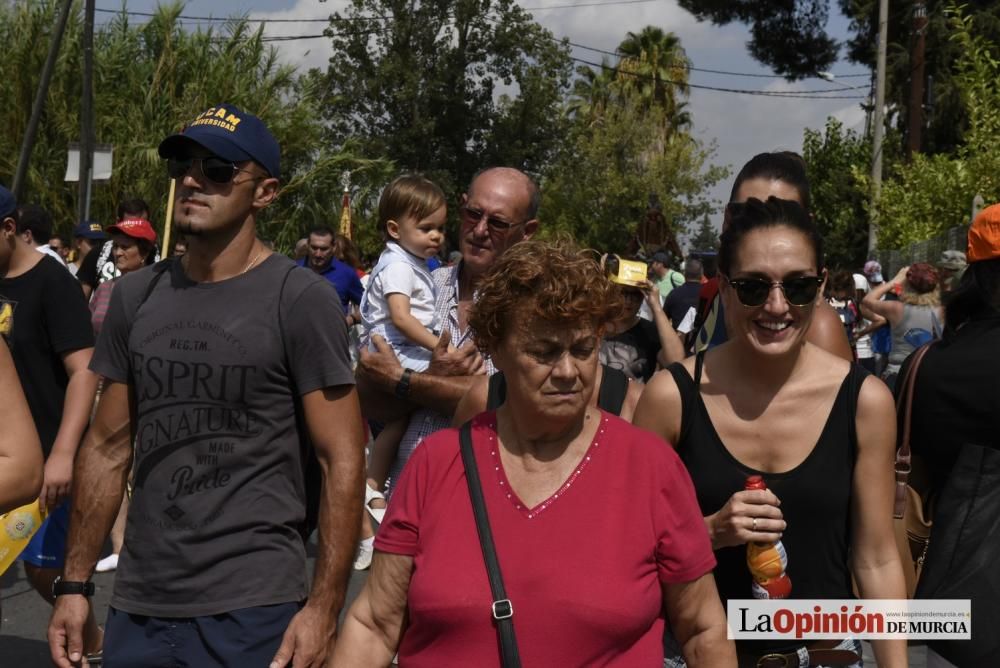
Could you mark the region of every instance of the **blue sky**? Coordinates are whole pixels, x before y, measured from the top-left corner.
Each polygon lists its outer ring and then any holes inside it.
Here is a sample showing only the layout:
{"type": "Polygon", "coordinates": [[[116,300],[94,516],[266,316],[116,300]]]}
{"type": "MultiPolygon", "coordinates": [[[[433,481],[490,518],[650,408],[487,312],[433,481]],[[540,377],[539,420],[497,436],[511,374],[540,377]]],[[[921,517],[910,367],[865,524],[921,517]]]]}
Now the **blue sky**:
{"type": "MultiPolygon", "coordinates": [[[[723,27],[698,22],[673,0],[657,0],[632,4],[563,8],[553,6],[610,0],[519,0],[523,8],[553,8],[532,10],[535,19],[554,33],[575,43],[612,52],[628,31],[637,32],[647,25],[655,25],[678,35],[694,67],[764,75],[773,74],[753,60],[746,49],[750,29],[738,23],[723,27]]],[[[715,164],[730,165],[734,172],[757,152],[783,149],[800,150],[804,128],[822,128],[828,115],[836,117],[851,129],[863,130],[864,116],[856,99],[795,99],[744,95],[693,89],[689,102],[696,134],[704,143],[716,142],[715,164]]],[[[347,5],[347,0],[240,0],[226,1],[192,0],[185,5],[185,15],[226,16],[246,14],[254,18],[322,18],[347,5]]],[[[868,86],[867,77],[851,77],[825,81],[819,78],[790,83],[778,78],[755,78],[691,72],[691,84],[737,89],[780,91],[839,89],[848,86],[868,86]]],[[[330,54],[328,39],[276,43],[287,62],[309,66],[325,67],[330,54]]],[[[268,25],[267,34],[290,35],[321,33],[324,23],[287,23],[268,25]]],[[[831,0],[830,32],[840,40],[847,37],[847,20],[836,11],[836,3],[831,0]]],[[[841,60],[830,71],[837,75],[868,74],[863,68],[841,60]]],[[[128,10],[149,11],[158,3],[154,0],[126,0],[128,10]]],[[[601,53],[576,48],[572,56],[599,63],[601,53]]],[[[713,189],[711,196],[721,201],[728,197],[731,179],[713,189]]],[[[118,0],[97,0],[97,8],[116,9],[121,6],[118,0]]],[[[843,90],[843,95],[867,95],[867,89],[843,90]]],[[[98,14],[98,23],[108,17],[98,14]]]]}

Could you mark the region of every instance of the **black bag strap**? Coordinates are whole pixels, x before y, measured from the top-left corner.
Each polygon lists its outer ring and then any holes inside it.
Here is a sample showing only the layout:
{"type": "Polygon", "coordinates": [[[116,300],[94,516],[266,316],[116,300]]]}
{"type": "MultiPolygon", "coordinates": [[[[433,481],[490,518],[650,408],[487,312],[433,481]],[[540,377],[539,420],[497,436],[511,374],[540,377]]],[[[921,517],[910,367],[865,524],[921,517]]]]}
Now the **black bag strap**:
{"type": "Polygon", "coordinates": [[[499,634],[502,664],[503,668],[520,668],[521,664],[512,619],[514,612],[512,605],[506,594],[490,526],[486,507],[472,445],[472,431],[471,422],[466,422],[459,430],[460,449],[478,534],[485,562],[493,600],[491,612],[499,634]]]}

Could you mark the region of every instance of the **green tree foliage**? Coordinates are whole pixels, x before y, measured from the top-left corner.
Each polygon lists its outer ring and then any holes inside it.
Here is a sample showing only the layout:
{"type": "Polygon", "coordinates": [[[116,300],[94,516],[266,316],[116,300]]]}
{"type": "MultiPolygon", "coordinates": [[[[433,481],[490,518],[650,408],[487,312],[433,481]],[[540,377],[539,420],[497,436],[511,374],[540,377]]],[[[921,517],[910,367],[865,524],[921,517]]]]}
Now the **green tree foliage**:
{"type": "MultiPolygon", "coordinates": [[[[933,103],[928,125],[923,134],[923,152],[928,153],[952,153],[961,144],[970,124],[954,69],[955,64],[963,54],[964,45],[961,39],[956,39],[956,27],[950,19],[947,10],[952,0],[925,0],[929,22],[926,29],[925,70],[930,82],[930,98],[933,103]]],[[[911,51],[915,36],[912,28],[913,0],[903,0],[889,4],[887,60],[887,103],[895,113],[897,130],[903,135],[907,130],[912,63],[911,51]]],[[[851,18],[852,39],[848,42],[848,57],[855,62],[874,68],[876,53],[878,0],[841,0],[842,11],[851,18]]],[[[963,3],[963,12],[969,19],[968,33],[995,43],[1000,41],[1000,4],[987,0],[969,0],[963,3]]]]}
{"type": "Polygon", "coordinates": [[[705,214],[702,218],[694,235],[689,239],[689,251],[717,251],[719,244],[719,232],[712,224],[709,215],[705,214]]]}
{"type": "Polygon", "coordinates": [[[680,127],[689,124],[689,117],[683,116],[684,99],[689,94],[688,75],[689,61],[678,37],[655,26],[647,26],[638,33],[629,32],[618,48],[620,58],[617,69],[619,83],[625,94],[635,96],[642,108],[647,110],[658,108],[664,112],[663,117],[669,127],[680,127]],[[677,123],[683,117],[683,122],[677,123]]]}
{"type": "Polygon", "coordinates": [[[647,26],[638,33],[629,32],[618,47],[619,60],[613,66],[605,57],[598,71],[582,64],[578,68],[570,99],[566,107],[567,114],[573,119],[594,125],[612,108],[619,108],[628,102],[637,105],[640,111],[654,115],[662,122],[659,143],[667,142],[673,133],[686,131],[691,125],[692,120],[687,110],[689,61],[678,37],[655,26],[647,26]]]}
{"type": "MultiPolygon", "coordinates": [[[[790,79],[810,77],[835,65],[840,45],[825,30],[833,0],[680,0],[680,4],[701,20],[709,20],[718,25],[740,22],[751,26],[752,38],[748,45],[751,55],[758,61],[790,79]]],[[[930,96],[933,106],[923,137],[923,151],[927,153],[952,152],[960,145],[970,124],[953,71],[954,64],[961,55],[961,44],[953,39],[955,28],[948,18],[947,9],[952,0],[922,0],[927,8],[929,24],[926,30],[925,70],[930,82],[930,96]]],[[[912,16],[916,0],[893,0],[889,5],[887,53],[886,99],[899,132],[905,134],[907,127],[912,68],[911,53],[915,37],[912,16]]],[[[836,0],[840,10],[850,21],[851,36],[844,45],[849,60],[873,69],[875,65],[878,27],[878,0],[836,0]]],[[[971,19],[970,32],[993,42],[1000,42],[1000,3],[990,0],[968,0],[963,3],[964,11],[971,19]]]]}
{"type": "Polygon", "coordinates": [[[857,133],[843,128],[839,121],[829,118],[823,131],[806,129],[803,141],[803,156],[808,166],[811,190],[811,206],[814,217],[824,238],[828,266],[847,269],[860,267],[866,258],[868,235],[868,214],[865,206],[868,195],[865,181],[860,183],[855,173],[865,173],[871,161],[871,142],[857,133]]]}
{"type": "Polygon", "coordinates": [[[613,65],[605,61],[598,71],[582,66],[565,107],[566,117],[572,121],[569,135],[543,183],[544,231],[573,234],[580,242],[604,250],[621,253],[636,250],[638,226],[655,199],[674,236],[713,208],[704,193],[727,174],[728,170],[708,165],[714,148],[705,148],[686,131],[691,122],[684,109],[687,92],[687,58],[677,36],[650,25],[638,33],[628,33],[618,49],[621,58],[613,65]]]}
{"type": "MultiPolygon", "coordinates": [[[[339,216],[340,174],[343,169],[356,170],[359,183],[367,172],[386,173],[386,161],[360,160],[349,150],[333,151],[325,147],[319,92],[297,79],[291,67],[279,65],[275,50],[263,42],[261,30],[253,30],[246,20],[234,19],[222,28],[188,32],[178,20],[182,4],[161,6],[146,24],[131,24],[125,14],[117,15],[95,34],[95,138],[114,146],[114,169],[110,183],[95,183],[91,217],[109,225],[121,198],[140,196],[150,202],[157,227],[162,229],[169,182],[156,148],[160,140],[215,103],[227,102],[264,118],[282,146],[282,182],[286,185],[276,204],[266,210],[261,233],[287,249],[304,228],[316,222],[334,220],[339,216]]],[[[82,21],[78,11],[71,16],[47,100],[26,183],[25,200],[38,202],[52,210],[58,229],[65,234],[75,222],[77,188],[63,182],[68,144],[79,139],[79,115],[82,21]]],[[[0,5],[0,32],[6,46],[6,56],[0,64],[0,90],[7,102],[0,111],[0,180],[10,183],[59,3],[48,1],[0,5]]]]}
{"type": "Polygon", "coordinates": [[[880,248],[897,248],[933,237],[952,227],[968,224],[972,200],[978,193],[989,203],[1000,201],[1000,160],[996,148],[1000,143],[1000,88],[995,84],[1000,78],[1000,49],[997,44],[980,35],[975,27],[976,17],[953,6],[949,10],[949,27],[961,54],[956,64],[954,75],[969,122],[964,142],[953,155],[915,155],[912,163],[899,163],[884,184],[878,207],[880,248]]]}
{"type": "Polygon", "coordinates": [[[331,16],[330,34],[334,52],[329,69],[321,76],[326,88],[325,115],[331,126],[334,145],[355,137],[365,155],[390,157],[401,170],[419,170],[438,181],[446,191],[461,193],[475,172],[488,164],[504,164],[537,173],[548,163],[564,135],[560,110],[571,72],[567,49],[511,0],[354,0],[344,13],[331,16]]]}
{"type": "Polygon", "coordinates": [[[577,76],[573,83],[571,96],[566,107],[566,112],[570,118],[583,123],[591,123],[601,118],[613,102],[615,95],[615,84],[616,76],[614,68],[606,58],[602,58],[601,68],[596,70],[586,65],[579,65],[576,71],[577,76]]]}
{"type": "Polygon", "coordinates": [[[646,212],[650,195],[657,195],[662,205],[662,213],[676,232],[684,230],[688,223],[706,214],[713,208],[704,193],[727,174],[727,169],[708,166],[711,153],[689,137],[677,137],[665,144],[658,144],[663,123],[656,114],[645,111],[637,100],[627,100],[606,112],[597,124],[576,123],[563,150],[542,184],[544,233],[568,233],[584,245],[611,252],[626,252],[634,240],[637,225],[646,212]]]}
{"type": "Polygon", "coordinates": [[[738,22],[750,25],[752,37],[747,46],[752,56],[778,73],[791,79],[813,76],[820,71],[827,70],[836,61],[838,54],[838,43],[825,32],[829,13],[829,0],[679,0],[679,4],[700,20],[709,20],[718,26],[738,22]]]}

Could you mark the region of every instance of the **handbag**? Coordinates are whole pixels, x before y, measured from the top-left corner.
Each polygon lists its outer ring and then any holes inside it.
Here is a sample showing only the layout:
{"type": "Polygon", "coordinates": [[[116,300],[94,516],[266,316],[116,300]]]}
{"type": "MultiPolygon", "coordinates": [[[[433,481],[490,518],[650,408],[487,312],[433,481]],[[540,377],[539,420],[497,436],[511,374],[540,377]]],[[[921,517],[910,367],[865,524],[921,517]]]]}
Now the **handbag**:
{"type": "Polygon", "coordinates": [[[897,386],[902,388],[897,397],[897,412],[902,425],[900,445],[896,453],[894,470],[896,483],[893,514],[895,539],[901,558],[906,586],[907,597],[912,598],[917,587],[930,544],[930,536],[932,524],[929,513],[925,513],[924,498],[908,483],[912,467],[910,442],[913,394],[918,371],[924,357],[932,344],[928,343],[917,350],[902,381],[897,386]]]}
{"type": "Polygon", "coordinates": [[[473,449],[471,422],[467,422],[460,427],[459,435],[460,449],[478,534],[484,558],[493,599],[491,610],[492,616],[498,630],[503,668],[520,668],[521,664],[513,624],[514,607],[506,594],[490,526],[473,449]]]}
{"type": "Polygon", "coordinates": [[[934,538],[916,594],[920,599],[966,599],[971,601],[971,640],[928,640],[928,646],[957,666],[978,666],[995,665],[1000,652],[1000,635],[996,632],[1000,625],[1000,570],[996,566],[1000,558],[1000,449],[964,444],[937,499],[934,517],[935,527],[934,538]]]}

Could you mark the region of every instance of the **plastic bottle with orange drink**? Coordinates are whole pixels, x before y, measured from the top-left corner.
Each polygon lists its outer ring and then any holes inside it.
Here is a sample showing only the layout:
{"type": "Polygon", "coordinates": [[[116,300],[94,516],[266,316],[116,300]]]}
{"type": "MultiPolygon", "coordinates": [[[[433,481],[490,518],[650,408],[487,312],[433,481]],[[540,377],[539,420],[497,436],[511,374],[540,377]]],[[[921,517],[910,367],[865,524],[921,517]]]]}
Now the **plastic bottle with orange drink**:
{"type": "MultiPolygon", "coordinates": [[[[752,596],[757,599],[786,599],[791,593],[791,581],[786,572],[789,561],[784,547],[780,540],[773,543],[765,543],[751,542],[747,544],[747,564],[752,576],[752,596]]],[[[746,479],[744,490],[767,490],[766,483],[760,475],[753,475],[746,479]]]]}

